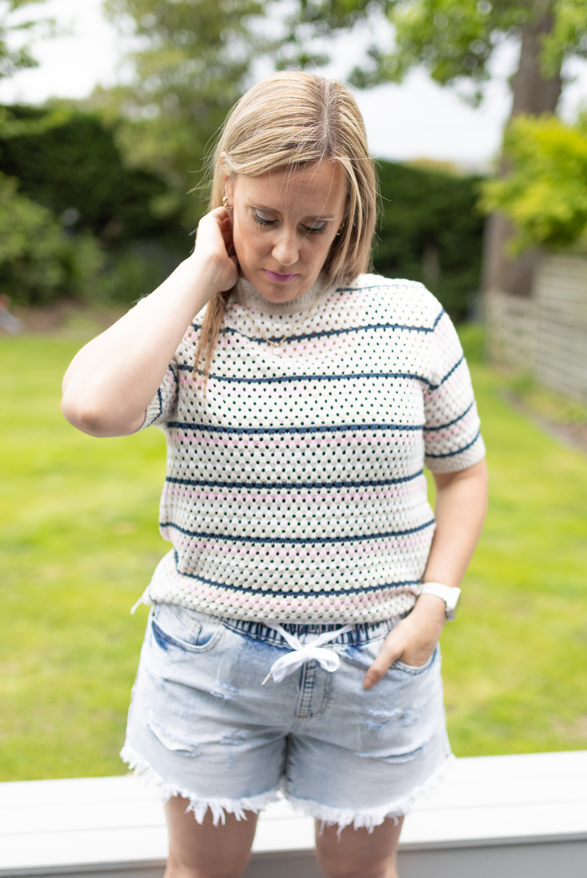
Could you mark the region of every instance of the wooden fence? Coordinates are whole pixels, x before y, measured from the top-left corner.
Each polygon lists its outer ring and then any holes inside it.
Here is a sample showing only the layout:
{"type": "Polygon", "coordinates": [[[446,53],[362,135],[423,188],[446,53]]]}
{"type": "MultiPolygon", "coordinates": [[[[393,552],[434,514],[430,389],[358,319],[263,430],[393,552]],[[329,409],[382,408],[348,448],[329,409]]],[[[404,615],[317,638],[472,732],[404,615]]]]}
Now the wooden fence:
{"type": "Polygon", "coordinates": [[[542,257],[536,271],[531,298],[514,297],[497,290],[490,291],[486,297],[487,350],[490,360],[531,374],[544,384],[580,401],[587,401],[587,258],[574,255],[549,254],[542,257]]]}

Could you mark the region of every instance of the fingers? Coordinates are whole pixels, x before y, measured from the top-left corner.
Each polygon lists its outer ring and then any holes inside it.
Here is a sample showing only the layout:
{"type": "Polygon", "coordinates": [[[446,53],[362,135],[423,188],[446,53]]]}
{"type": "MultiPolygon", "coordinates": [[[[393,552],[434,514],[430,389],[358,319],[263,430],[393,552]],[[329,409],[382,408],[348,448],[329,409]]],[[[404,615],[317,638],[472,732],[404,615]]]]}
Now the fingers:
{"type": "Polygon", "coordinates": [[[395,638],[388,643],[388,637],[384,642],[376,659],[367,671],[363,680],[363,689],[370,689],[380,681],[393,663],[398,659],[403,650],[397,646],[395,642],[395,638]]]}

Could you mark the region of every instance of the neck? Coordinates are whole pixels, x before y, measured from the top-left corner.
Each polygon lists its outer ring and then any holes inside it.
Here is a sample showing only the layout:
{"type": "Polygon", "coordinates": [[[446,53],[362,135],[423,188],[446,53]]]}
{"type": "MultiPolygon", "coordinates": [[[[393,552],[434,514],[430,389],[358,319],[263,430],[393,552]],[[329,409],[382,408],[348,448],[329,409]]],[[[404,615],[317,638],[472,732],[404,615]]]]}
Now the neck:
{"type": "Polygon", "coordinates": [[[235,291],[235,299],[239,304],[248,306],[250,310],[262,313],[279,315],[284,314],[301,314],[312,308],[318,298],[325,289],[325,279],[321,274],[313,285],[304,293],[294,299],[284,302],[272,302],[264,297],[245,278],[240,278],[235,291]]]}

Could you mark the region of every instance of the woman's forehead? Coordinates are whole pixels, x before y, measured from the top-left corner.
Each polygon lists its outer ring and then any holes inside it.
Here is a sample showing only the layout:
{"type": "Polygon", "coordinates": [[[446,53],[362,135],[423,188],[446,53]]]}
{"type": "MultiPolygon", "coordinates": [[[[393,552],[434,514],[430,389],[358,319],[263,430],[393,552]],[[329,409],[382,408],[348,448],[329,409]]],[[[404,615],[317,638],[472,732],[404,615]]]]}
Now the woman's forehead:
{"type": "Polygon", "coordinates": [[[305,214],[322,215],[327,212],[334,216],[343,210],[346,194],[346,180],[344,171],[339,163],[328,160],[296,167],[286,166],[274,169],[257,176],[237,176],[234,189],[243,197],[252,202],[256,202],[255,206],[270,208],[281,211],[285,209],[298,211],[305,214]]]}

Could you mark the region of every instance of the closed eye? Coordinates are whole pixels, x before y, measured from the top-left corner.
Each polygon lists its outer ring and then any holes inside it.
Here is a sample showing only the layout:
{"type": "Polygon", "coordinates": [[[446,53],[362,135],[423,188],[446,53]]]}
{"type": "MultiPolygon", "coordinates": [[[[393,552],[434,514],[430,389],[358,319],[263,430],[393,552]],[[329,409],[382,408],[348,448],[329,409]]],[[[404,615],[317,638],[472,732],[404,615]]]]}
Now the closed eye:
{"type": "Polygon", "coordinates": [[[257,223],[263,226],[271,226],[275,224],[278,220],[270,220],[263,216],[262,213],[256,210],[253,210],[253,220],[257,223]]]}
{"type": "MultiPolygon", "coordinates": [[[[269,219],[263,215],[263,212],[257,209],[253,209],[253,220],[258,224],[265,227],[270,227],[276,224],[279,221],[276,219],[269,219]]],[[[305,233],[315,235],[324,234],[326,230],[326,222],[323,222],[319,225],[310,226],[302,224],[301,228],[305,233]]]]}

